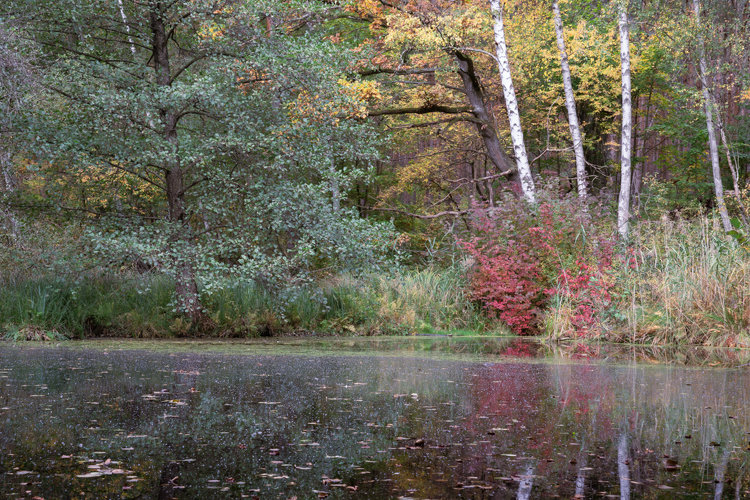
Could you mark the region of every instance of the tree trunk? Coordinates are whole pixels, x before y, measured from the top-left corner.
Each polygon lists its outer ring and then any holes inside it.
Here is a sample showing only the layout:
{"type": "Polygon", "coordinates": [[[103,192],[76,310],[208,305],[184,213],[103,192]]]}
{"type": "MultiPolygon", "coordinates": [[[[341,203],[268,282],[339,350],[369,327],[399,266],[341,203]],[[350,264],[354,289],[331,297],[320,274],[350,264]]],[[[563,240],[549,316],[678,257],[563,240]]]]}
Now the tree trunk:
{"type": "Polygon", "coordinates": [[[716,111],[716,117],[717,127],[720,133],[720,137],[725,151],[729,168],[732,176],[733,186],[733,193],[738,205],[743,222],[747,227],[749,223],[747,211],[743,201],[739,184],[739,165],[733,157],[730,145],[727,138],[721,115],[715,100],[712,95],[712,102],[713,106],[716,111]]]}
{"type": "Polygon", "coordinates": [[[630,463],[629,452],[629,447],[627,433],[623,432],[618,443],[618,473],[620,485],[620,496],[621,500],[629,500],[631,491],[629,461],[630,463]]]}
{"type": "Polygon", "coordinates": [[[130,28],[126,14],[124,9],[123,0],[117,0],[119,10],[124,27],[130,47],[131,52],[135,60],[136,54],[136,48],[132,37],[130,28]]]}
{"type": "Polygon", "coordinates": [[[329,168],[330,180],[329,180],[332,198],[332,207],[334,214],[338,214],[340,211],[340,201],[341,197],[340,192],[339,180],[336,174],[335,161],[332,157],[330,160],[329,168]]]}
{"type": "MultiPolygon", "coordinates": [[[[7,193],[11,193],[15,191],[16,187],[16,182],[11,170],[11,156],[9,152],[0,146],[0,167],[3,176],[4,188],[7,193]]],[[[7,220],[11,235],[14,240],[17,238],[18,230],[18,221],[10,207],[0,205],[0,210],[7,220]]]]}
{"type": "Polygon", "coordinates": [[[722,455],[722,459],[720,463],[715,465],[715,477],[714,482],[715,486],[714,495],[714,500],[721,500],[723,496],[726,478],[725,478],[731,453],[729,450],[725,450],[722,455]]]}
{"type": "MultiPolygon", "coordinates": [[[[202,315],[203,306],[200,302],[194,268],[192,261],[193,257],[186,248],[190,246],[190,227],[186,217],[184,202],[184,173],[177,155],[178,142],[177,129],[177,116],[174,110],[160,108],[159,112],[163,126],[162,136],[172,147],[170,154],[175,155],[168,159],[165,165],[165,183],[168,206],[168,220],[176,226],[180,225],[173,236],[175,242],[180,241],[186,244],[182,249],[182,254],[176,259],[175,288],[177,309],[189,316],[195,323],[202,315]]],[[[171,86],[171,75],[169,63],[168,41],[161,13],[157,9],[150,12],[150,25],[153,36],[153,59],[157,85],[171,86]]]]}
{"type": "Polygon", "coordinates": [[[647,96],[641,95],[636,98],[636,112],[634,122],[634,154],[636,161],[632,171],[631,202],[636,208],[636,212],[640,204],[640,195],[644,177],[646,174],[646,134],[648,127],[648,113],[647,96]]]}
{"type": "Polygon", "coordinates": [[[585,203],[588,197],[588,192],[585,159],[581,132],[577,114],[575,99],[572,86],[571,74],[565,45],[563,27],[558,1],[553,1],[553,9],[557,43],[560,54],[563,81],[568,119],[576,162],[576,172],[579,198],[585,203]]]}
{"type": "Polygon", "coordinates": [[[510,176],[517,173],[514,162],[505,151],[499,140],[492,115],[487,109],[482,88],[476,74],[472,58],[457,50],[454,54],[458,62],[458,73],[462,80],[465,92],[472,108],[471,112],[476,120],[476,128],[485,146],[489,158],[500,174],[506,173],[510,176]]]}
{"type": "Polygon", "coordinates": [[[517,500],[529,500],[533,486],[534,474],[534,465],[529,465],[526,469],[524,474],[520,477],[519,487],[516,496],[517,500]]]}
{"type": "Polygon", "coordinates": [[[620,50],[622,85],[622,127],[620,155],[621,159],[621,179],[618,206],[618,217],[617,221],[618,231],[622,240],[627,241],[629,236],[630,203],[631,183],[631,159],[632,137],[632,109],[630,67],[629,34],[628,15],[626,6],[623,2],[620,8],[619,19],[620,50]]]}
{"type": "Polygon", "coordinates": [[[575,483],[575,488],[574,499],[580,499],[585,498],[585,486],[587,463],[586,455],[582,453],[578,461],[578,470],[575,483]]]}
{"type": "Polygon", "coordinates": [[[519,110],[513,85],[504,33],[503,12],[500,0],[490,0],[492,15],[494,23],[494,30],[497,59],[510,126],[510,130],[518,172],[524,197],[530,203],[536,203],[536,196],[534,182],[529,165],[520,118],[519,110]]]}
{"type": "MultiPolygon", "coordinates": [[[[716,202],[719,213],[725,232],[732,231],[732,226],[729,217],[725,202],[723,185],[721,177],[718,148],[715,126],[713,121],[712,98],[708,83],[706,59],[702,36],[699,38],[700,48],[699,75],[702,86],[709,144],[709,149],[716,202]]],[[[700,0],[693,0],[693,7],[698,25],[700,25],[700,0]]]]}

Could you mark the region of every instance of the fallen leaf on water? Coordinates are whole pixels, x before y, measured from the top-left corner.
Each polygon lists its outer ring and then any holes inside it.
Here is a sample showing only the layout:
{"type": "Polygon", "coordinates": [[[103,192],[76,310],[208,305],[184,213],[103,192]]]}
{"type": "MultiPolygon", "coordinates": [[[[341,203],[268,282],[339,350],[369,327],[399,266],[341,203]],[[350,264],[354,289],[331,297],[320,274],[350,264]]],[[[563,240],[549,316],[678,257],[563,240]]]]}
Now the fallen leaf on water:
{"type": "Polygon", "coordinates": [[[90,472],[90,473],[78,475],[75,477],[82,478],[93,478],[102,476],[102,473],[100,472],[90,472]]]}

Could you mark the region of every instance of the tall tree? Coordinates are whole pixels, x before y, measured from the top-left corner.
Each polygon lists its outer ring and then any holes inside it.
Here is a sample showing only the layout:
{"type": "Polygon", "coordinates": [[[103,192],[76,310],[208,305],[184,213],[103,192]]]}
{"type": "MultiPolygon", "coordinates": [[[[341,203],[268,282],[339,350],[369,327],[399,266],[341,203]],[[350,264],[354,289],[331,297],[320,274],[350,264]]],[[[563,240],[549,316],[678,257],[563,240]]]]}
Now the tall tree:
{"type": "MultiPolygon", "coordinates": [[[[0,171],[3,187],[6,195],[10,195],[16,190],[17,182],[12,160],[14,148],[17,144],[18,128],[18,120],[21,114],[25,111],[34,78],[28,59],[19,52],[19,39],[13,28],[5,23],[0,19],[0,171]]],[[[19,221],[12,208],[0,200],[0,214],[5,221],[12,239],[17,236],[19,221]]]]}
{"type": "Polygon", "coordinates": [[[503,8],[501,0],[490,0],[495,40],[495,46],[507,112],[510,125],[510,132],[519,176],[524,196],[529,203],[536,203],[535,187],[529,164],[520,117],[519,109],[514,88],[508,56],[508,52],[505,37],[503,19],[503,8]]]}
{"type": "Polygon", "coordinates": [[[559,2],[556,0],[553,3],[553,11],[557,44],[560,54],[560,58],[563,82],[568,119],[575,157],[578,194],[581,200],[585,202],[588,197],[586,166],[581,132],[576,108],[575,97],[573,90],[570,68],[565,43],[562,19],[559,6],[559,2]]]}
{"type": "Polygon", "coordinates": [[[622,126],[620,151],[621,157],[621,175],[617,223],[618,231],[622,239],[626,241],[629,236],[631,179],[632,118],[632,110],[631,87],[629,26],[627,0],[621,0],[619,8],[619,18],[618,22],[620,42],[620,50],[622,93],[622,126]]]}
{"type": "Polygon", "coordinates": [[[91,215],[88,234],[91,250],[110,262],[138,259],[171,276],[175,282],[174,308],[196,321],[202,317],[201,293],[210,293],[228,280],[243,280],[274,288],[304,285],[313,266],[329,264],[353,267],[376,263],[387,246],[389,229],[360,221],[351,209],[333,210],[331,187],[331,165],[347,167],[336,175],[342,192],[356,179],[363,179],[376,152],[375,132],[363,120],[367,110],[359,92],[342,78],[351,61],[322,28],[331,12],[326,2],[301,0],[287,3],[199,0],[188,2],[80,0],[31,1],[25,13],[18,0],[11,14],[24,19],[27,30],[46,50],[49,109],[38,115],[28,140],[42,157],[70,173],[69,179],[101,179],[102,184],[121,178],[122,209],[112,210],[106,198],[79,208],[91,215]],[[146,190],[151,195],[146,203],[133,198],[146,190]],[[265,19],[271,17],[280,29],[269,30],[265,19]]]}
{"type": "MultiPolygon", "coordinates": [[[[721,175],[717,138],[713,115],[715,107],[715,104],[711,92],[707,73],[707,69],[704,40],[702,33],[699,36],[699,78],[702,86],[703,100],[708,134],[709,152],[716,203],[724,230],[728,232],[732,230],[732,226],[730,220],[724,197],[724,190],[721,175]]],[[[693,7],[697,25],[699,30],[702,29],[700,18],[700,13],[701,9],[700,0],[693,0],[693,7]]]]}

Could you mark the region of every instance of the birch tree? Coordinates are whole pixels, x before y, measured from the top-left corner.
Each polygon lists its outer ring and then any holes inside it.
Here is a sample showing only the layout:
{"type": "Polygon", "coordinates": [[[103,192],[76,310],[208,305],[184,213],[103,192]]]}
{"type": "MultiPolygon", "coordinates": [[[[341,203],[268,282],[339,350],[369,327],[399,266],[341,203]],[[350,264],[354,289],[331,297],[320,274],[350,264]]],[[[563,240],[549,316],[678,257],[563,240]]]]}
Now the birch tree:
{"type": "Polygon", "coordinates": [[[490,2],[493,20],[495,44],[498,64],[510,126],[510,131],[521,185],[525,199],[530,203],[536,203],[536,196],[534,182],[529,165],[520,118],[519,110],[511,74],[504,31],[503,18],[503,11],[501,0],[491,0],[490,2]]]}
{"type": "Polygon", "coordinates": [[[576,163],[576,173],[579,198],[585,202],[588,197],[588,192],[585,161],[582,138],[577,113],[575,99],[573,91],[570,68],[565,44],[562,20],[558,1],[553,1],[553,7],[554,19],[557,44],[560,54],[561,66],[568,120],[576,163]]]}
{"type": "Polygon", "coordinates": [[[623,431],[619,439],[617,448],[618,454],[618,473],[620,485],[620,500],[630,500],[631,492],[631,483],[629,465],[630,461],[628,435],[623,431]]]}
{"type": "MultiPolygon", "coordinates": [[[[714,189],[716,199],[716,203],[725,233],[731,231],[732,227],[725,202],[723,185],[720,168],[718,146],[713,115],[714,102],[709,87],[704,41],[702,35],[699,35],[699,77],[701,82],[708,135],[709,149],[709,155],[711,163],[714,189]]],[[[700,0],[693,0],[693,7],[698,27],[700,28],[700,0]]]]}
{"type": "Polygon", "coordinates": [[[618,232],[621,238],[626,241],[629,235],[631,179],[632,118],[631,79],[630,65],[629,29],[627,5],[626,0],[620,4],[619,13],[620,56],[621,64],[622,100],[621,164],[621,178],[618,205],[618,216],[617,220],[618,232]]]}
{"type": "MultiPolygon", "coordinates": [[[[0,21],[0,171],[2,175],[2,184],[6,194],[11,194],[16,190],[17,181],[12,162],[17,124],[17,119],[27,104],[27,95],[30,91],[33,78],[30,63],[17,51],[18,36],[0,21]]],[[[0,199],[0,217],[5,220],[11,236],[15,239],[17,235],[19,223],[17,216],[9,206],[0,199]]]]}

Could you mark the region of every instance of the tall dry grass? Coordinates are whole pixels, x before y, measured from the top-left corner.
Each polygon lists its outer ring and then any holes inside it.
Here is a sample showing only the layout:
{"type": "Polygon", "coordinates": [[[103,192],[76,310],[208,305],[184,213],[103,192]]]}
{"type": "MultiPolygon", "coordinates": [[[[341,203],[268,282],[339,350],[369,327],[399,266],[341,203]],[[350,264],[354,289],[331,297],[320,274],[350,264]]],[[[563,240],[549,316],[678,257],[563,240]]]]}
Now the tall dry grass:
{"type": "Polygon", "coordinates": [[[708,345],[750,346],[750,252],[722,232],[714,219],[704,216],[690,220],[663,218],[657,221],[641,222],[634,235],[632,259],[623,271],[620,307],[627,317],[627,332],[620,332],[621,340],[652,343],[682,343],[708,345]]]}

